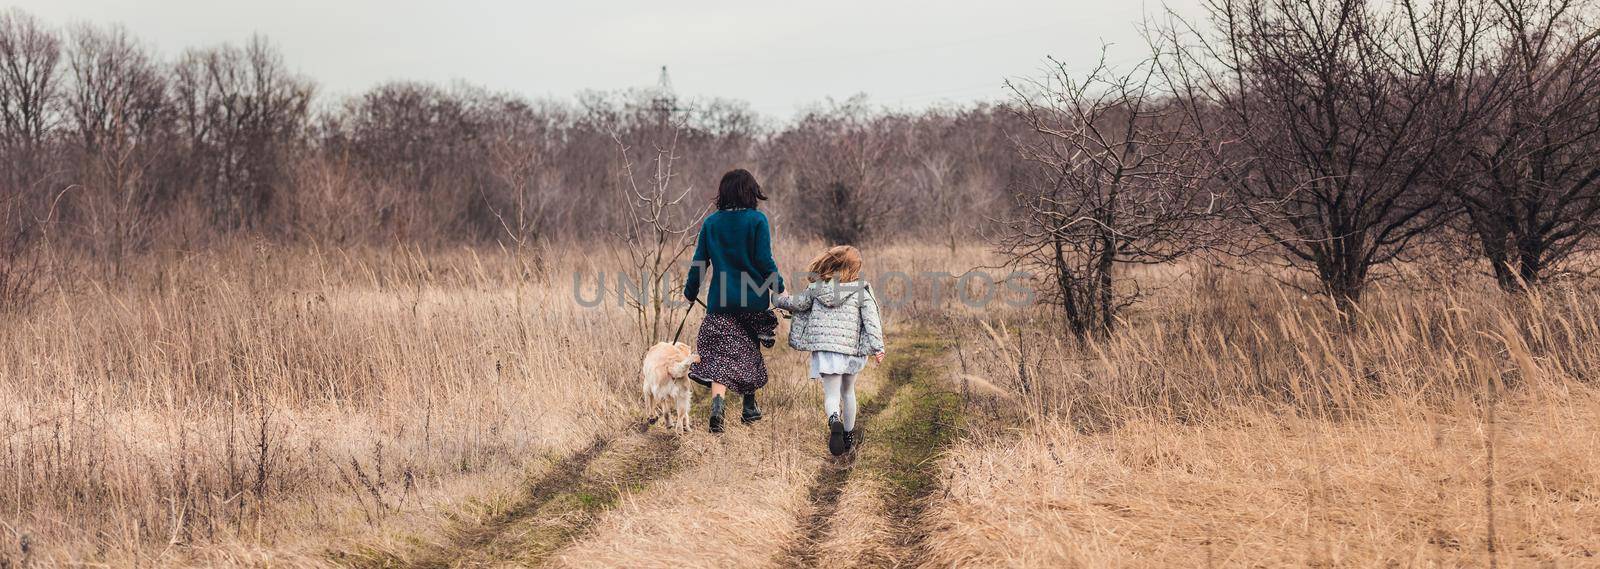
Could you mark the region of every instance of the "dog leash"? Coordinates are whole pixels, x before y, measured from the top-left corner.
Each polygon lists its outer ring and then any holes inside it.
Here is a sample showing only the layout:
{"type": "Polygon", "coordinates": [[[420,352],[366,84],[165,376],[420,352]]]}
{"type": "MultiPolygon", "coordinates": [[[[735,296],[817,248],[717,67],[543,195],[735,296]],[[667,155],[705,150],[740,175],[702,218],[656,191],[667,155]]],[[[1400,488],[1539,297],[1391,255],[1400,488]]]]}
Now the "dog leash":
{"type": "MultiPolygon", "coordinates": [[[[686,309],[684,317],[680,321],[672,340],[675,345],[678,341],[689,316],[693,308],[693,303],[691,306],[686,309]]],[[[694,299],[694,304],[704,305],[698,298],[694,299]]]]}

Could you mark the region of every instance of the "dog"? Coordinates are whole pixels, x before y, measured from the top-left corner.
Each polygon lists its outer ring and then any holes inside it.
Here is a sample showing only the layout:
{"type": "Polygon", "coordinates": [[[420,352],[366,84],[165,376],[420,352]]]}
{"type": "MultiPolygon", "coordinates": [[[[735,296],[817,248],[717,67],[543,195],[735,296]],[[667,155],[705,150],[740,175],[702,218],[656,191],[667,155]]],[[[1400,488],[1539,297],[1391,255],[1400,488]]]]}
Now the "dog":
{"type": "Polygon", "coordinates": [[[645,355],[641,371],[642,389],[646,406],[650,414],[647,425],[653,424],[664,414],[667,419],[667,427],[682,432],[689,431],[689,412],[692,396],[692,391],[688,374],[691,365],[700,361],[700,356],[694,352],[690,346],[681,342],[673,343],[661,342],[650,348],[645,355]]]}

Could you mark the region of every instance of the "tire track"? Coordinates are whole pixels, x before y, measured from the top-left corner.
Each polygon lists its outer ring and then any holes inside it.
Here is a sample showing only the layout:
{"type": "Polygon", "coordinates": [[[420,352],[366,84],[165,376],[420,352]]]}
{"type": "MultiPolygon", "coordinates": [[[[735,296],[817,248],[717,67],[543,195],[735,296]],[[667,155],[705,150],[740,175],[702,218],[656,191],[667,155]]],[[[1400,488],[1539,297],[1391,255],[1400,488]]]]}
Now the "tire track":
{"type": "Polygon", "coordinates": [[[915,567],[925,555],[926,530],[923,519],[928,497],[936,486],[934,457],[960,429],[959,397],[938,385],[933,359],[943,353],[946,347],[927,332],[914,332],[898,339],[888,371],[887,382],[858,415],[858,429],[873,424],[866,432],[873,441],[839,460],[830,460],[821,467],[808,493],[811,511],[801,522],[802,534],[782,551],[775,564],[784,567],[818,567],[823,546],[832,533],[841,496],[854,472],[859,469],[888,482],[879,500],[883,505],[882,516],[893,530],[886,543],[879,543],[862,558],[851,561],[849,566],[915,567]]]}
{"type": "Polygon", "coordinates": [[[559,461],[530,484],[515,504],[482,523],[459,530],[450,543],[427,546],[407,557],[388,555],[355,560],[343,559],[349,566],[364,567],[431,569],[509,565],[534,566],[543,564],[553,553],[587,533],[602,513],[616,506],[623,493],[636,490],[675,472],[681,465],[679,436],[664,432],[647,432],[643,429],[628,429],[622,434],[598,440],[559,461]]]}
{"type": "MultiPolygon", "coordinates": [[[[482,548],[518,520],[527,518],[558,495],[571,489],[581,483],[585,471],[590,463],[607,449],[613,439],[603,438],[596,441],[588,447],[562,460],[529,487],[526,496],[513,507],[492,518],[488,523],[470,530],[459,537],[454,550],[467,551],[482,548]]],[[[413,566],[419,567],[448,567],[447,558],[423,559],[413,566]]]]}
{"type": "MultiPolygon", "coordinates": [[[[832,527],[832,521],[845,486],[855,465],[857,453],[853,451],[841,457],[829,457],[823,464],[808,491],[808,500],[811,510],[803,523],[805,530],[799,538],[784,548],[778,561],[779,567],[817,567],[819,549],[832,527]]],[[[872,398],[858,410],[856,422],[857,430],[863,433],[873,417],[883,410],[901,384],[909,378],[909,371],[891,368],[888,374],[888,380],[872,398]]]]}
{"type": "Polygon", "coordinates": [[[596,456],[583,475],[535,507],[526,509],[521,516],[499,526],[491,537],[480,540],[448,563],[418,566],[427,568],[496,566],[508,564],[525,567],[542,565],[557,551],[586,534],[604,512],[615,507],[625,493],[638,490],[658,479],[671,475],[680,466],[679,453],[681,439],[674,434],[655,432],[646,434],[630,434],[610,446],[617,451],[596,456]]]}

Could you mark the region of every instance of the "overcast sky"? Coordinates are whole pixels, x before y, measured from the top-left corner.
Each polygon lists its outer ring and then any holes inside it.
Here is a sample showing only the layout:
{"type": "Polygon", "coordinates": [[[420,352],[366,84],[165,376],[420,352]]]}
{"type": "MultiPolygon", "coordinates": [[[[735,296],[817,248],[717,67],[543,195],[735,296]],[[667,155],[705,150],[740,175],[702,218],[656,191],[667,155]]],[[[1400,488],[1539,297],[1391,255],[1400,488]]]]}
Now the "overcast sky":
{"type": "MultiPolygon", "coordinates": [[[[1138,23],[1165,10],[1161,1],[1072,0],[890,1],[729,2],[710,0],[560,1],[260,0],[12,0],[13,4],[56,26],[78,21],[121,23],[169,58],[186,48],[246,40],[252,33],[263,33],[283,51],[290,67],[314,78],[326,95],[345,96],[389,80],[410,79],[446,83],[457,80],[534,97],[567,97],[583,89],[610,90],[654,85],[664,64],[678,93],[690,96],[718,96],[746,100],[760,113],[783,119],[805,104],[865,92],[875,104],[899,109],[1004,97],[1004,78],[1037,74],[1048,55],[1075,65],[1091,65],[1105,43],[1113,62],[1136,60],[1145,53],[1138,23]]],[[[1198,0],[1166,0],[1177,12],[1194,15],[1198,0]]]]}

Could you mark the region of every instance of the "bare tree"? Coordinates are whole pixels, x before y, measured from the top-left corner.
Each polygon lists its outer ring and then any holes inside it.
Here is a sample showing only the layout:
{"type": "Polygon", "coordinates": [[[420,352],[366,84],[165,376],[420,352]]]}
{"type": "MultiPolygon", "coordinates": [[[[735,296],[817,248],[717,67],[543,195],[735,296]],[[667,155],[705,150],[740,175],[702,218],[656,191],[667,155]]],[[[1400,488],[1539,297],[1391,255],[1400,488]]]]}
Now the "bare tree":
{"type": "Polygon", "coordinates": [[[310,82],[289,72],[280,55],[264,38],[255,37],[242,48],[230,45],[184,53],[175,70],[174,89],[181,133],[187,138],[188,166],[217,226],[229,228],[253,227],[268,212],[275,190],[289,179],[291,154],[305,132],[312,89],[310,82]]]}
{"type": "Polygon", "coordinates": [[[445,238],[458,235],[501,236],[504,228],[494,214],[499,186],[491,164],[494,124],[503,121],[497,101],[479,90],[461,84],[449,89],[423,83],[406,81],[382,84],[346,102],[338,118],[342,124],[335,140],[326,141],[325,146],[346,151],[364,175],[380,182],[404,198],[398,210],[386,216],[386,224],[408,239],[445,238]]]}
{"type": "Polygon", "coordinates": [[[0,312],[10,312],[23,308],[33,299],[43,283],[46,261],[40,238],[50,219],[54,199],[60,192],[51,163],[54,158],[48,145],[59,116],[59,91],[61,44],[59,36],[28,14],[13,8],[0,13],[0,312]]]}
{"type": "Polygon", "coordinates": [[[1185,24],[1166,39],[1175,49],[1163,67],[1198,124],[1207,124],[1220,154],[1240,159],[1225,179],[1242,199],[1244,217],[1268,238],[1288,266],[1311,273],[1342,310],[1358,301],[1375,268],[1404,257],[1419,239],[1446,221],[1446,201],[1429,175],[1444,153],[1476,117],[1459,80],[1477,63],[1475,47],[1484,32],[1484,20],[1469,0],[1442,0],[1421,8],[1406,0],[1378,6],[1363,0],[1210,0],[1206,5],[1216,32],[1199,32],[1185,24]]]}
{"type": "Polygon", "coordinates": [[[1011,85],[1016,110],[1033,132],[1018,139],[1018,151],[1035,166],[1016,197],[1018,214],[998,245],[1011,263],[1041,270],[1046,276],[1043,297],[1061,307],[1067,327],[1080,340],[1112,331],[1118,311],[1137,299],[1137,288],[1119,287],[1121,269],[1130,265],[1170,262],[1206,245],[1214,232],[1211,222],[1218,212],[1219,197],[1207,190],[1211,164],[1202,135],[1187,121],[1188,115],[1156,89],[1154,63],[1141,64],[1126,74],[1117,74],[1102,63],[1081,79],[1073,76],[1061,62],[1053,61],[1052,74],[1041,80],[1011,85]]]}
{"type": "Polygon", "coordinates": [[[798,123],[773,131],[745,103],[721,99],[684,99],[660,88],[583,93],[574,102],[532,101],[462,85],[392,82],[312,114],[313,84],[295,74],[265,39],[187,51],[167,63],[121,28],[78,25],[63,36],[22,11],[0,12],[0,179],[12,217],[17,235],[45,236],[34,220],[51,218],[63,245],[85,248],[92,258],[118,259],[166,239],[184,240],[234,232],[346,242],[378,239],[437,242],[502,238],[521,243],[571,238],[600,238],[622,232],[633,223],[623,193],[591,190],[624,184],[616,150],[618,140],[629,149],[658,148],[673,141],[672,188],[706,187],[731,166],[761,165],[776,198],[770,210],[776,222],[836,242],[858,242],[876,235],[934,237],[953,246],[1019,173],[1006,131],[1018,125],[998,106],[897,114],[870,109],[861,98],[820,107],[798,123]]]}
{"type": "Polygon", "coordinates": [[[615,140],[622,162],[621,194],[628,207],[626,225],[621,233],[629,267],[632,288],[619,282],[619,295],[635,315],[641,341],[648,345],[660,340],[670,325],[671,299],[676,297],[667,280],[683,262],[695,243],[695,234],[691,231],[705,216],[710,208],[686,202],[693,188],[677,179],[682,176],[674,168],[678,159],[675,135],[668,143],[655,147],[654,156],[649,163],[653,171],[643,185],[639,183],[629,154],[631,149],[618,136],[615,140]]]}
{"type": "Polygon", "coordinates": [[[992,206],[993,192],[986,188],[974,187],[973,175],[981,170],[978,157],[986,150],[980,147],[981,133],[970,132],[959,124],[956,118],[939,111],[931,111],[908,121],[905,128],[898,129],[905,138],[899,143],[904,148],[903,161],[896,169],[905,182],[904,210],[896,222],[914,226],[931,239],[942,240],[953,254],[962,238],[971,236],[977,219],[992,206]]]}
{"type": "Polygon", "coordinates": [[[899,163],[902,138],[889,129],[898,125],[891,118],[869,116],[863,99],[854,98],[842,104],[808,113],[792,128],[778,136],[773,148],[794,192],[788,197],[795,218],[831,244],[857,244],[883,225],[888,215],[898,208],[891,187],[894,179],[890,170],[899,163]]]}
{"type": "Polygon", "coordinates": [[[89,240],[119,269],[128,249],[143,246],[149,237],[155,195],[150,172],[157,161],[165,157],[174,140],[166,136],[171,123],[164,76],[145,50],[121,28],[100,29],[82,24],[71,31],[70,55],[71,81],[67,106],[83,161],[79,182],[83,189],[75,198],[89,240]]]}
{"type": "Polygon", "coordinates": [[[1501,287],[1510,292],[1540,283],[1575,254],[1592,249],[1595,233],[1600,230],[1600,35],[1592,18],[1594,3],[1576,0],[1497,0],[1500,45],[1493,65],[1475,73],[1474,98],[1494,112],[1475,124],[1481,127],[1464,140],[1459,157],[1442,168],[1466,215],[1466,223],[1501,287]]]}
{"type": "Polygon", "coordinates": [[[971,220],[973,201],[967,193],[968,188],[962,182],[961,162],[945,148],[916,153],[909,178],[915,192],[930,202],[929,212],[934,219],[928,224],[938,227],[943,234],[947,247],[952,254],[956,251],[961,225],[971,220]]]}
{"type": "Polygon", "coordinates": [[[0,135],[10,150],[36,151],[44,142],[58,115],[56,107],[59,93],[61,38],[54,32],[47,29],[31,15],[14,8],[0,14],[0,135]]]}
{"type": "Polygon", "coordinates": [[[557,201],[557,196],[551,189],[553,176],[548,145],[541,129],[530,128],[526,125],[506,125],[502,124],[488,145],[492,171],[505,187],[507,194],[502,201],[485,196],[489,209],[501,226],[505,236],[520,250],[535,245],[544,237],[548,220],[547,212],[557,201]]]}

